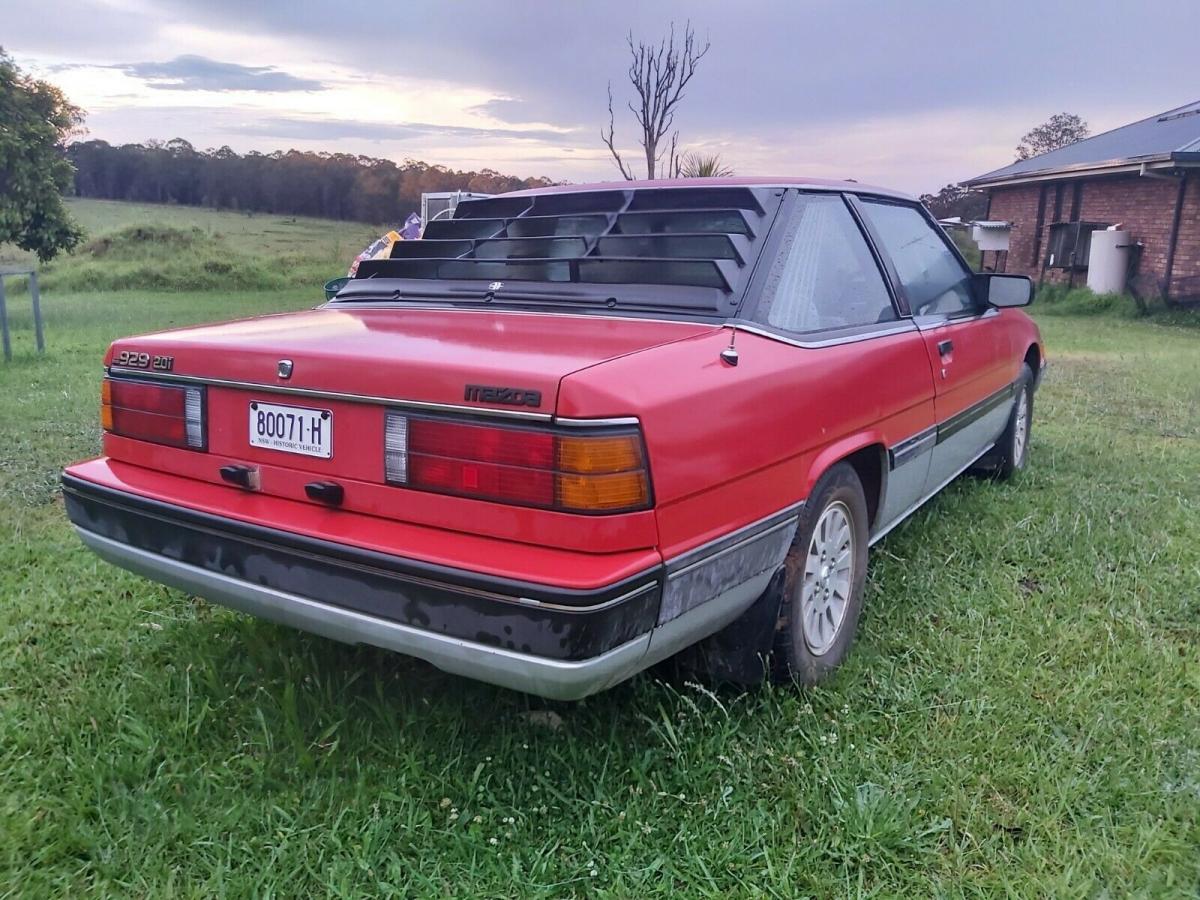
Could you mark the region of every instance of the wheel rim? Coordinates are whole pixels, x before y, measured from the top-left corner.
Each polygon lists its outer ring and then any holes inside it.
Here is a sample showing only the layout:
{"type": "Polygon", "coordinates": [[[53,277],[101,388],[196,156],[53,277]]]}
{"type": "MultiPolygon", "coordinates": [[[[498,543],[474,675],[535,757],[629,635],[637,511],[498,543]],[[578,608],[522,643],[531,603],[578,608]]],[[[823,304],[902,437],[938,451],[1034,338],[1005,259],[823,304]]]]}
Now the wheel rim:
{"type": "Polygon", "coordinates": [[[1028,435],[1028,391],[1022,390],[1019,396],[1013,433],[1013,461],[1019,464],[1024,456],[1028,435]]]}
{"type": "Polygon", "coordinates": [[[818,656],[829,651],[840,633],[849,605],[854,576],[854,536],[851,511],[844,503],[836,501],[825,508],[815,526],[806,556],[803,579],[800,587],[801,629],[809,651],[818,656]]]}

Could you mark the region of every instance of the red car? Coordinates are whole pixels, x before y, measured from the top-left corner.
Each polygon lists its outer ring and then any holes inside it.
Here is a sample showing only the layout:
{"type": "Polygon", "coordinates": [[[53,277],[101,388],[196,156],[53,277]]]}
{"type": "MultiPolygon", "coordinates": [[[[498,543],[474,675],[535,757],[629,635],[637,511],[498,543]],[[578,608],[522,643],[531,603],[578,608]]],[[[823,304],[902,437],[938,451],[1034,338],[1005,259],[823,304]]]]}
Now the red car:
{"type": "Polygon", "coordinates": [[[105,356],[102,457],[70,466],[62,477],[68,515],[89,547],[117,565],[230,607],[348,642],[391,648],[455,673],[549,697],[582,698],[678,653],[720,678],[749,682],[767,675],[814,683],[846,657],[861,613],[868,547],[968,467],[986,467],[1006,477],[1026,462],[1034,391],[1046,360],[1037,328],[1023,312],[1032,288],[1026,277],[973,273],[925,209],[902,194],[849,182],[736,178],[558,187],[462,202],[453,218],[429,223],[422,240],[396,243],[390,258],[366,261],[336,298],[313,310],[120,339],[105,356]]]}

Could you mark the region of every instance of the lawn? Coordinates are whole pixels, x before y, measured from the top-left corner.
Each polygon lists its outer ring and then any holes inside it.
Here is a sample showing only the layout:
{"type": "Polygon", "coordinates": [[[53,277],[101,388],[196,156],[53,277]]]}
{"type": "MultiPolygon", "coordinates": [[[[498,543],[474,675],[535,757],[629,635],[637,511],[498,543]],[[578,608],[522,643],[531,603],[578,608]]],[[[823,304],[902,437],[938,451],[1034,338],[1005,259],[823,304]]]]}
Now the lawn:
{"type": "Polygon", "coordinates": [[[765,689],[744,694],[646,676],[579,704],[552,704],[456,678],[383,651],[342,645],[236,615],[105,565],[84,550],[67,525],[55,483],[62,464],[96,452],[99,361],[107,341],[128,332],[313,304],[316,287],[275,292],[45,293],[49,354],[33,356],[27,312],[17,309],[16,360],[0,369],[0,513],[7,526],[0,569],[0,896],[133,895],[781,896],[1197,896],[1200,867],[1200,331],[1108,317],[1042,316],[1052,367],[1038,397],[1031,469],[1007,485],[964,477],[875,548],[862,636],[848,665],[821,690],[765,689]]]}
{"type": "MultiPolygon", "coordinates": [[[[132,226],[163,226],[184,229],[198,229],[208,235],[227,239],[233,246],[255,255],[285,255],[299,252],[319,256],[334,255],[349,260],[384,230],[382,226],[373,226],[355,222],[339,222],[320,219],[159,204],[146,204],[70,197],[66,202],[71,215],[83,228],[88,240],[132,226]]],[[[13,248],[0,246],[0,263],[30,259],[13,248]]]]}

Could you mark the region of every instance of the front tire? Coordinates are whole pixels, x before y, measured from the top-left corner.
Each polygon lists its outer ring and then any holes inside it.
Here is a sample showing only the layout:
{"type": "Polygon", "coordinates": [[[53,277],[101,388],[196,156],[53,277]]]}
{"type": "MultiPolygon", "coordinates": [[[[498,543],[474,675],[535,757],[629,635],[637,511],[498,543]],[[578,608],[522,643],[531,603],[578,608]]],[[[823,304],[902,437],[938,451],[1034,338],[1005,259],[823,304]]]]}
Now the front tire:
{"type": "Polygon", "coordinates": [[[807,685],[816,684],[831,674],[847,656],[854,639],[862,609],[867,566],[869,533],[867,504],[860,479],[851,465],[839,462],[820,478],[806,503],[792,548],[786,558],[783,596],[777,627],[773,671],[776,681],[792,680],[807,685]]]}
{"type": "Polygon", "coordinates": [[[996,479],[1007,480],[1027,465],[1033,417],[1033,374],[1028,364],[1024,364],[1017,382],[1017,393],[1006,429],[996,444],[994,471],[996,479]]]}

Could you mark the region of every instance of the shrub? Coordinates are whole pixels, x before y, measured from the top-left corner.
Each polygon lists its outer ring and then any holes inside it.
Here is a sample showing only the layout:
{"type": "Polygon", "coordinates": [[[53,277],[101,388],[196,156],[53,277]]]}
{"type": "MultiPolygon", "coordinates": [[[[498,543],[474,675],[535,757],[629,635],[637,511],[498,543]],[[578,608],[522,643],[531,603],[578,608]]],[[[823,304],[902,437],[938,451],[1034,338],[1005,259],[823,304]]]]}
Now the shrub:
{"type": "Polygon", "coordinates": [[[1200,309],[1168,307],[1159,297],[1139,300],[1128,294],[1111,293],[1098,295],[1086,287],[1069,288],[1065,285],[1045,284],[1037,288],[1035,309],[1042,314],[1069,316],[1102,316],[1120,318],[1133,318],[1150,317],[1163,324],[1190,326],[1200,326],[1200,309]]]}

